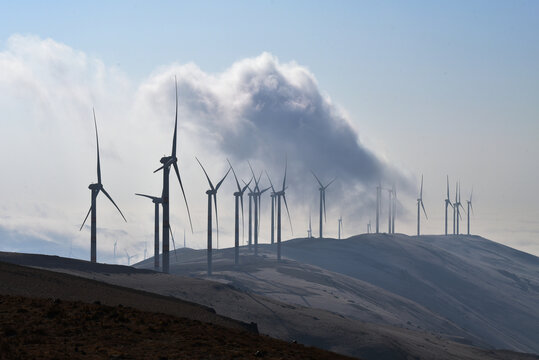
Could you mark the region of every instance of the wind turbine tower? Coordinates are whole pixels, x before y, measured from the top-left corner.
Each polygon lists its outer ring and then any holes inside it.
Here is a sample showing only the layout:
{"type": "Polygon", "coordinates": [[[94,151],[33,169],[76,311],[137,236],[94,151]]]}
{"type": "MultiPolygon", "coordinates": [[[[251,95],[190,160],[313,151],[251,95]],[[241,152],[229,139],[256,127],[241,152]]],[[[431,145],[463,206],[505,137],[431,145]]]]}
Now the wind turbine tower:
{"type": "Polygon", "coordinates": [[[367,225],[367,233],[370,234],[371,232],[371,222],[370,219],[367,225]]]}
{"type": "Polygon", "coordinates": [[[376,189],[377,193],[376,194],[376,232],[378,235],[379,231],[379,222],[380,218],[381,202],[381,192],[382,190],[381,183],[380,181],[376,189]]]}
{"type": "MultiPolygon", "coordinates": [[[[159,207],[163,202],[161,197],[157,197],[138,193],[135,193],[135,195],[151,199],[154,204],[154,270],[158,270],[160,265],[159,256],[159,207]]],[[[170,230],[170,225],[169,228],[170,230]]]]}
{"type": "Polygon", "coordinates": [[[392,232],[392,210],[393,206],[392,195],[392,189],[387,189],[388,193],[388,234],[391,234],[392,232]]]}
{"type": "Polygon", "coordinates": [[[287,161],[285,159],[285,169],[282,188],[280,191],[276,192],[277,200],[277,258],[279,262],[281,259],[281,198],[283,199],[286,209],[290,224],[291,232],[293,234],[292,224],[288,207],[285,194],[286,186],[287,165],[287,161]]]}
{"type": "Polygon", "coordinates": [[[252,178],[243,188],[241,187],[235,172],[229,160],[228,162],[233,173],[237,186],[237,190],[234,194],[235,200],[235,251],[234,253],[235,265],[239,265],[239,206],[241,203],[242,226],[242,230],[244,226],[243,198],[243,194],[248,187],[252,180],[252,178]]]}
{"type": "Polygon", "coordinates": [[[338,220],[338,238],[340,241],[341,237],[342,223],[342,215],[338,220]]]}
{"type": "Polygon", "coordinates": [[[428,217],[424,207],[422,196],[423,184],[423,176],[422,174],[421,185],[420,190],[419,197],[417,200],[417,234],[419,237],[420,233],[420,207],[422,208],[426,218],[428,221],[428,217]]]}
{"type": "Polygon", "coordinates": [[[127,251],[126,249],[125,251],[127,258],[128,262],[128,266],[130,266],[130,260],[137,255],[131,255],[131,257],[127,251]]]}
{"type": "Polygon", "coordinates": [[[447,192],[445,202],[445,235],[448,235],[448,208],[450,205],[453,209],[453,205],[450,200],[449,185],[448,174],[447,176],[447,192]]]}
{"type": "Polygon", "coordinates": [[[473,214],[472,195],[473,197],[473,187],[472,189],[469,200],[467,200],[467,235],[470,235],[470,210],[473,214]]]}
{"type": "Polygon", "coordinates": [[[391,225],[391,233],[394,234],[395,234],[395,220],[396,216],[397,200],[397,193],[395,185],[393,184],[392,192],[393,192],[392,210],[391,225]]]}
{"type": "Polygon", "coordinates": [[[164,273],[169,273],[169,239],[170,225],[169,220],[170,216],[169,209],[169,181],[170,167],[173,166],[178,179],[186,207],[190,224],[192,231],[192,223],[189,209],[178,166],[178,159],[176,155],[177,130],[178,116],[178,101],[177,80],[175,83],[175,98],[176,102],[175,113],[175,123],[171,155],[162,157],[160,161],[163,165],[155,171],[163,170],[163,177],[162,204],[163,210],[162,227],[163,247],[162,245],[163,254],[162,258],[163,258],[162,264],[164,273]]]}
{"type": "Polygon", "coordinates": [[[96,134],[97,152],[97,173],[98,183],[90,184],[88,188],[91,190],[91,206],[79,230],[81,231],[88,217],[91,214],[91,262],[96,263],[96,213],[97,212],[96,205],[96,198],[101,190],[105,195],[113,204],[117,209],[124,220],[127,222],[122,212],[102,185],[100,163],[99,146],[97,125],[96,120],[95,111],[93,108],[93,113],[95,130],[96,134]]]}
{"type": "Polygon", "coordinates": [[[320,192],[320,207],[319,228],[319,238],[323,238],[323,220],[326,221],[326,209],[325,192],[328,187],[336,180],[335,178],[328,183],[328,184],[324,186],[320,180],[318,178],[312,170],[311,172],[317,181],[320,186],[319,190],[320,192]]]}
{"type": "Polygon", "coordinates": [[[217,192],[219,188],[227,176],[231,169],[229,168],[224,177],[219,181],[215,187],[213,185],[206,171],[201,163],[197,157],[197,161],[201,167],[208,181],[210,189],[205,192],[208,196],[208,216],[207,239],[207,272],[208,276],[212,276],[212,197],[213,197],[215,208],[216,224],[217,240],[219,235],[218,230],[218,218],[217,197],[217,192]]]}

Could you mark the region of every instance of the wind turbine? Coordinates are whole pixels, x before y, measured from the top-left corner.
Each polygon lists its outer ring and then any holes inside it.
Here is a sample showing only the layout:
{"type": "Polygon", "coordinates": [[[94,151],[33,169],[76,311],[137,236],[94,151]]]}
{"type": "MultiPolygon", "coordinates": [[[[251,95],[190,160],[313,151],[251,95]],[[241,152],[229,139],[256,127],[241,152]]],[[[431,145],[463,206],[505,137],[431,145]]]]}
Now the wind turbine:
{"type": "Polygon", "coordinates": [[[234,194],[235,200],[235,253],[234,251],[235,257],[235,265],[239,265],[239,204],[241,204],[242,226],[242,230],[244,227],[244,218],[243,199],[243,195],[249,184],[251,183],[252,179],[242,188],[239,182],[235,172],[229,160],[227,159],[234,176],[237,186],[237,190],[234,194]]]}
{"type": "Polygon", "coordinates": [[[381,196],[382,188],[381,183],[380,181],[378,185],[376,188],[376,232],[378,235],[379,231],[379,225],[381,206],[381,196]]]}
{"type": "Polygon", "coordinates": [[[392,218],[391,223],[392,221],[391,229],[391,233],[394,234],[395,234],[395,221],[396,217],[397,201],[397,193],[396,188],[394,183],[393,186],[393,201],[392,218]]]}
{"type": "Polygon", "coordinates": [[[387,189],[388,193],[388,234],[391,234],[392,232],[392,210],[393,206],[392,195],[393,189],[391,188],[392,189],[387,189]]]}
{"type": "Polygon", "coordinates": [[[114,253],[114,258],[116,261],[116,252],[117,244],[117,240],[115,240],[114,243],[114,250],[113,255],[114,253]]]}
{"type": "Polygon", "coordinates": [[[470,209],[473,214],[472,195],[473,197],[473,186],[472,188],[469,200],[467,200],[467,235],[470,235],[470,209]]]}
{"type": "Polygon", "coordinates": [[[322,212],[324,215],[324,220],[326,220],[326,209],[325,192],[328,187],[337,179],[335,178],[328,183],[325,187],[312,170],[311,171],[311,172],[319,184],[320,186],[319,190],[320,192],[320,211],[319,232],[319,237],[323,239],[323,223],[322,212]]]}
{"type": "Polygon", "coordinates": [[[90,184],[88,188],[91,190],[91,206],[79,230],[81,231],[90,213],[92,214],[91,219],[91,262],[96,262],[96,211],[97,213],[96,204],[96,198],[101,190],[109,200],[110,200],[120,213],[123,219],[127,222],[122,212],[102,185],[100,163],[99,146],[97,125],[95,113],[95,109],[93,109],[93,113],[95,130],[96,134],[97,152],[97,174],[98,182],[96,183],[90,184]]]}
{"type": "Polygon", "coordinates": [[[248,163],[253,177],[255,182],[255,186],[252,192],[251,191],[254,202],[254,237],[255,255],[258,255],[258,236],[260,224],[260,216],[259,212],[260,212],[261,195],[266,191],[270,189],[270,187],[266,188],[267,189],[260,190],[259,186],[261,175],[262,177],[262,171],[257,180],[252,167],[250,163],[248,163]]]}
{"type": "Polygon", "coordinates": [[[462,205],[460,201],[461,200],[460,187],[460,182],[457,182],[457,185],[456,200],[454,204],[456,208],[456,233],[458,236],[460,232],[459,227],[460,223],[460,219],[462,219],[462,217],[460,213],[460,208],[462,207],[463,212],[464,211],[464,207],[462,205]]]}
{"type": "Polygon", "coordinates": [[[183,248],[186,248],[186,239],[185,228],[184,230],[183,244],[183,248]]]}
{"type": "MultiPolygon", "coordinates": [[[[154,215],[155,213],[154,222],[154,269],[159,269],[159,205],[162,204],[162,198],[143,194],[135,193],[135,195],[151,199],[154,204],[154,215]]],[[[170,230],[170,225],[169,228],[170,230]]]]}
{"type": "Polygon", "coordinates": [[[448,235],[448,206],[451,206],[453,209],[453,205],[450,200],[449,185],[448,174],[447,176],[447,197],[445,200],[445,235],[448,235]]]}
{"type": "Polygon", "coordinates": [[[341,237],[342,223],[342,215],[338,220],[338,238],[340,241],[341,237]]]}
{"type": "Polygon", "coordinates": [[[276,197],[275,192],[276,194],[275,189],[268,174],[266,170],[266,174],[271,187],[272,191],[270,194],[271,202],[271,244],[274,244],[274,240],[275,220],[275,201],[276,197]]]}
{"type": "Polygon", "coordinates": [[[309,211],[309,223],[308,234],[308,238],[312,238],[312,233],[311,218],[311,211],[309,211]]]}
{"type": "Polygon", "coordinates": [[[210,189],[205,192],[208,196],[208,217],[207,240],[207,272],[209,277],[212,273],[212,197],[213,197],[215,208],[216,223],[217,243],[217,249],[218,247],[218,216],[217,199],[216,195],[219,188],[227,176],[231,169],[231,166],[224,176],[217,184],[218,185],[214,187],[206,171],[200,161],[196,158],[197,161],[201,167],[208,181],[210,189]]]}
{"type": "Polygon", "coordinates": [[[419,197],[417,200],[417,234],[419,237],[420,233],[420,207],[422,207],[424,213],[427,220],[428,220],[428,217],[424,207],[422,196],[423,184],[423,176],[422,174],[421,185],[420,190],[419,197]]]}
{"type": "Polygon", "coordinates": [[[371,222],[370,219],[367,225],[367,233],[370,234],[371,232],[371,222]]]}
{"type": "Polygon", "coordinates": [[[127,256],[128,262],[128,266],[130,266],[130,260],[137,255],[131,255],[131,257],[127,251],[126,249],[125,252],[127,256]]]}
{"type": "Polygon", "coordinates": [[[285,160],[285,168],[282,189],[274,194],[277,196],[277,258],[279,262],[281,259],[281,198],[283,199],[287,212],[290,224],[291,229],[291,233],[293,233],[292,224],[288,207],[285,194],[286,184],[287,164],[287,160],[285,160]]]}
{"type": "Polygon", "coordinates": [[[177,163],[178,159],[176,155],[177,129],[178,117],[178,99],[177,82],[175,79],[175,98],[176,102],[175,113],[175,124],[171,155],[162,157],[160,161],[163,165],[155,171],[163,170],[163,184],[162,197],[163,217],[162,221],[163,253],[163,273],[169,273],[169,239],[170,225],[169,220],[170,216],[169,211],[169,181],[170,167],[173,166],[178,179],[185,203],[191,228],[192,231],[192,223],[189,208],[180,175],[177,163]]]}

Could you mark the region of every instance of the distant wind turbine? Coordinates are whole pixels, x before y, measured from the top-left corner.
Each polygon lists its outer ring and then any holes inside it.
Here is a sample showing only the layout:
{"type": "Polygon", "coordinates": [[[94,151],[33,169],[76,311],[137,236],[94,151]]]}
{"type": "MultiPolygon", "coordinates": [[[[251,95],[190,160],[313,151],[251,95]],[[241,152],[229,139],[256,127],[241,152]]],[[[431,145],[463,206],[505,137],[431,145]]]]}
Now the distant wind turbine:
{"type": "Polygon", "coordinates": [[[391,234],[392,232],[392,216],[393,202],[392,198],[393,190],[391,187],[391,189],[387,189],[388,193],[388,234],[391,234]]]}
{"type": "Polygon", "coordinates": [[[217,196],[217,192],[219,188],[227,176],[231,169],[231,166],[224,176],[217,184],[215,188],[206,171],[200,161],[196,158],[197,161],[201,167],[208,181],[210,189],[205,192],[208,196],[208,217],[207,240],[207,273],[209,277],[212,273],[212,197],[213,197],[215,208],[216,223],[217,243],[218,244],[219,231],[218,228],[218,219],[217,196]]]}
{"type": "Polygon", "coordinates": [[[308,234],[308,238],[312,238],[312,234],[311,217],[311,210],[309,210],[309,223],[308,234]]]}
{"type": "Polygon", "coordinates": [[[472,196],[473,198],[473,186],[472,188],[469,200],[467,200],[467,235],[470,235],[470,210],[473,214],[472,196]]]}
{"type": "MultiPolygon", "coordinates": [[[[154,204],[154,270],[158,270],[160,265],[159,262],[159,205],[162,204],[162,198],[138,193],[135,193],[135,195],[151,199],[154,204]]],[[[170,225],[169,228],[170,230],[170,225]]]]}
{"type": "Polygon", "coordinates": [[[235,265],[239,265],[239,206],[241,203],[242,230],[244,227],[244,216],[243,199],[243,195],[246,190],[251,182],[253,178],[242,188],[240,185],[239,181],[230,161],[227,160],[233,173],[237,186],[237,190],[234,194],[235,200],[235,251],[234,253],[235,265]]]}
{"type": "Polygon", "coordinates": [[[382,188],[381,183],[380,181],[378,185],[376,188],[376,224],[375,222],[376,228],[376,232],[378,235],[379,231],[380,216],[381,208],[381,200],[382,202],[381,196],[382,188]]]}
{"type": "Polygon", "coordinates": [[[113,255],[114,253],[114,258],[116,261],[116,254],[117,244],[117,240],[115,240],[114,243],[114,250],[113,255]]]}
{"type": "Polygon", "coordinates": [[[266,170],[266,174],[271,187],[272,191],[270,194],[271,204],[271,227],[270,231],[271,237],[270,235],[271,244],[274,244],[275,236],[275,207],[276,195],[275,189],[268,174],[266,170]]]}
{"type": "Polygon", "coordinates": [[[293,232],[291,219],[287,203],[285,193],[286,187],[287,165],[287,160],[285,160],[285,169],[282,188],[281,190],[276,192],[275,194],[277,197],[277,258],[279,262],[281,259],[281,198],[283,199],[286,209],[290,224],[291,232],[292,234],[293,232]]]}
{"type": "Polygon", "coordinates": [[[185,203],[191,228],[193,232],[192,223],[188,204],[178,168],[178,159],[176,155],[177,130],[178,116],[178,98],[177,81],[175,81],[175,98],[176,102],[175,113],[175,124],[171,155],[162,157],[160,161],[163,165],[155,171],[163,170],[163,184],[162,197],[163,217],[162,221],[163,253],[163,273],[169,273],[169,239],[170,225],[169,221],[170,217],[169,210],[169,181],[170,167],[173,166],[178,179],[185,203]]]}
{"type": "Polygon", "coordinates": [[[131,257],[127,251],[126,249],[125,251],[128,261],[128,266],[130,266],[130,260],[134,257],[137,255],[131,255],[131,257]]]}
{"type": "Polygon", "coordinates": [[[391,233],[394,234],[395,234],[395,221],[396,217],[397,201],[397,192],[395,184],[393,184],[393,198],[392,207],[393,205],[392,212],[392,218],[391,223],[392,221],[391,229],[391,233]]]}
{"type": "Polygon", "coordinates": [[[97,125],[95,111],[93,108],[93,113],[95,130],[96,134],[97,150],[97,175],[98,183],[90,184],[88,188],[91,190],[91,206],[81,226],[79,231],[82,229],[90,213],[92,214],[91,219],[91,262],[96,262],[96,211],[97,213],[96,204],[96,198],[101,190],[105,195],[112,203],[117,209],[120,213],[123,219],[127,222],[122,212],[102,185],[100,163],[99,146],[97,125]]]}
{"type": "Polygon", "coordinates": [[[450,205],[453,209],[453,205],[450,200],[449,185],[448,174],[447,176],[447,193],[445,201],[445,235],[448,235],[448,208],[450,205]]]}
{"type": "Polygon", "coordinates": [[[456,234],[459,235],[460,233],[459,224],[460,226],[460,221],[462,217],[460,213],[460,209],[461,207],[464,212],[464,208],[460,202],[461,198],[460,190],[461,190],[460,186],[460,182],[457,182],[456,200],[454,204],[454,206],[456,209],[456,234]]]}
{"type": "Polygon", "coordinates": [[[338,238],[340,241],[341,237],[341,232],[343,228],[342,225],[342,215],[338,220],[338,238]]]}
{"type": "Polygon", "coordinates": [[[249,163],[250,170],[255,181],[255,186],[253,191],[254,203],[254,245],[255,255],[258,255],[258,238],[260,227],[261,199],[261,195],[265,192],[271,188],[267,187],[266,189],[260,190],[259,184],[262,173],[261,171],[260,175],[257,181],[253,169],[249,163]]]}
{"type": "Polygon", "coordinates": [[[311,172],[317,181],[320,186],[319,190],[320,192],[320,204],[319,233],[319,237],[323,239],[323,219],[326,220],[326,207],[325,192],[328,187],[336,180],[335,178],[328,183],[325,187],[312,170],[311,171],[311,172]],[[323,214],[324,216],[321,215],[323,214]]]}
{"type": "Polygon", "coordinates": [[[417,200],[417,234],[419,237],[420,233],[420,207],[422,208],[425,215],[426,219],[428,219],[428,217],[424,207],[422,195],[423,187],[423,176],[422,174],[421,185],[420,190],[419,197],[417,200]]]}
{"type": "Polygon", "coordinates": [[[367,233],[370,234],[371,232],[371,222],[370,219],[367,225],[367,233]]]}

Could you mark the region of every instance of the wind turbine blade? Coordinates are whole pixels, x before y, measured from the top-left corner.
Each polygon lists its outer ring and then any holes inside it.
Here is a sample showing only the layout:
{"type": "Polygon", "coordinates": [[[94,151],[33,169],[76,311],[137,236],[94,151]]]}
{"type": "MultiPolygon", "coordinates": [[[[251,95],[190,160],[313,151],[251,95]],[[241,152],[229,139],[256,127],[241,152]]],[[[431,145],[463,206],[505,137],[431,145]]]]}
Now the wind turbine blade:
{"type": "Polygon", "coordinates": [[[206,171],[201,163],[197,157],[195,157],[197,161],[201,167],[208,181],[209,185],[211,189],[211,190],[215,190],[215,189],[206,171]]]}
{"type": "Polygon", "coordinates": [[[165,165],[164,165],[160,167],[153,172],[154,173],[155,173],[163,169],[165,165]]]}
{"type": "Polygon", "coordinates": [[[321,182],[312,170],[311,171],[311,172],[319,184],[321,188],[322,187],[323,189],[323,186],[321,182]]]}
{"type": "Polygon", "coordinates": [[[276,193],[275,192],[275,190],[271,180],[268,173],[267,172],[266,170],[265,172],[266,174],[270,184],[270,186],[272,190],[272,192],[276,193]]]}
{"type": "Polygon", "coordinates": [[[232,170],[237,186],[238,192],[241,192],[241,187],[239,183],[238,179],[234,170],[231,163],[230,162],[228,158],[227,159],[228,164],[229,162],[230,167],[232,170]]]}
{"type": "Polygon", "coordinates": [[[260,196],[262,194],[271,188],[272,187],[268,187],[264,189],[259,192],[260,196]]]}
{"type": "Polygon", "coordinates": [[[287,169],[287,158],[285,158],[285,171],[283,180],[283,184],[281,192],[282,191],[284,191],[286,187],[286,183],[287,169]]]}
{"type": "Polygon", "coordinates": [[[249,161],[248,160],[248,164],[250,169],[252,173],[252,175],[255,181],[255,185],[254,190],[257,191],[258,189],[258,182],[260,179],[257,181],[256,176],[252,167],[249,161]]]}
{"type": "Polygon", "coordinates": [[[95,113],[95,109],[93,107],[93,111],[95,130],[96,134],[97,150],[97,170],[98,184],[101,184],[101,178],[100,159],[99,146],[98,133],[96,119],[95,113]]]}
{"type": "Polygon", "coordinates": [[[192,220],[191,219],[190,211],[185,193],[183,185],[181,179],[177,163],[175,161],[173,167],[174,165],[175,172],[177,176],[179,182],[186,207],[190,224],[190,226],[193,234],[192,220]]]}
{"type": "Polygon", "coordinates": [[[424,205],[422,199],[421,201],[421,205],[426,218],[427,220],[428,218],[424,205]]]}
{"type": "Polygon", "coordinates": [[[327,221],[326,212],[326,204],[325,189],[323,192],[323,200],[324,216],[324,221],[327,221]]]}
{"type": "Polygon", "coordinates": [[[469,201],[472,202],[473,192],[473,186],[470,194],[470,196],[469,201]]]}
{"type": "Polygon", "coordinates": [[[219,235],[219,229],[218,216],[217,199],[217,193],[215,193],[213,194],[215,210],[216,222],[216,229],[217,239],[217,243],[218,245],[219,235]]]}
{"type": "Polygon", "coordinates": [[[169,229],[171,237],[173,243],[175,258],[177,261],[177,254],[175,245],[175,241],[172,230],[171,229],[170,225],[169,224],[169,229]]]}
{"type": "Polygon", "coordinates": [[[225,175],[217,185],[215,189],[217,191],[229,173],[232,168],[230,167],[225,175]]]}
{"type": "Polygon", "coordinates": [[[92,209],[92,208],[91,206],[80,228],[79,231],[81,231],[90,213],[92,209]]]}
{"type": "Polygon", "coordinates": [[[178,99],[177,80],[175,76],[175,100],[176,105],[175,110],[175,125],[173,139],[172,151],[171,155],[172,157],[176,157],[176,152],[177,132],[178,112],[178,99]]]}
{"type": "Polygon", "coordinates": [[[137,193],[135,193],[135,195],[148,198],[154,200],[158,200],[159,198],[153,196],[137,193]]]}
{"type": "Polygon", "coordinates": [[[241,193],[240,198],[241,208],[242,224],[242,230],[244,227],[244,214],[243,197],[243,193],[241,193]]]}
{"type": "Polygon", "coordinates": [[[325,187],[325,189],[329,187],[336,179],[335,177],[334,179],[329,182],[325,187]]]}
{"type": "Polygon", "coordinates": [[[419,198],[422,199],[423,182],[423,174],[421,180],[420,194],[419,198]]]}
{"type": "Polygon", "coordinates": [[[118,210],[125,221],[126,223],[127,221],[123,214],[119,208],[108,193],[104,188],[101,189],[103,192],[107,197],[113,204],[117,209],[118,210]]]}
{"type": "Polygon", "coordinates": [[[293,234],[293,229],[290,215],[289,210],[287,203],[285,194],[283,194],[283,198],[284,202],[288,217],[291,229],[291,233],[293,234]]]}
{"type": "Polygon", "coordinates": [[[448,175],[447,176],[447,198],[449,201],[450,197],[449,188],[449,184],[448,175]]]}
{"type": "Polygon", "coordinates": [[[474,215],[474,212],[472,203],[470,200],[470,206],[472,214],[474,215]]]}
{"type": "Polygon", "coordinates": [[[252,182],[253,178],[251,178],[248,183],[245,183],[242,179],[242,182],[246,185],[241,189],[240,193],[241,192],[242,195],[248,187],[250,191],[251,191],[249,187],[250,183],[252,182]]]}

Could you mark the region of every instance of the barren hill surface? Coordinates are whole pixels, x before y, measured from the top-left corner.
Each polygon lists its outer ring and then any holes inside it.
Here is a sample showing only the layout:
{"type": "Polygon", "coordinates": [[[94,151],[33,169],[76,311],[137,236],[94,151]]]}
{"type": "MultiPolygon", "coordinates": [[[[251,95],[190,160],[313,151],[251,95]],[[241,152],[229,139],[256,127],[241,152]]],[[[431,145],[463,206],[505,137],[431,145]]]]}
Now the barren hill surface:
{"type": "Polygon", "coordinates": [[[527,352],[539,353],[539,258],[477,236],[416,236],[376,234],[355,236],[341,241],[333,239],[297,239],[283,243],[283,255],[299,262],[313,265],[361,280],[419,304],[495,347],[527,352]]]}
{"type": "Polygon", "coordinates": [[[258,359],[347,359],[347,357],[315,348],[285,342],[235,329],[226,328],[216,325],[159,313],[141,311],[130,307],[83,303],[83,302],[8,296],[0,294],[0,353],[2,359],[28,359],[32,358],[47,359],[258,359]]]}
{"type": "MultiPolygon", "coordinates": [[[[289,341],[293,339],[301,343],[369,359],[407,359],[408,357],[446,359],[530,359],[538,357],[510,352],[483,350],[448,340],[440,335],[422,331],[413,331],[393,326],[369,323],[347,318],[342,315],[318,309],[288,304],[250,292],[240,291],[232,286],[205,280],[173,275],[168,275],[119,266],[112,272],[108,265],[92,264],[84,272],[85,264],[74,264],[74,262],[87,262],[40,255],[12,254],[0,254],[0,259],[11,258],[12,262],[16,258],[19,263],[29,262],[38,266],[46,265],[59,271],[67,272],[103,281],[195,301],[213,308],[219,313],[246,322],[257,322],[260,332],[289,341]]],[[[200,252],[189,250],[188,252],[195,255],[200,252]]]]}

